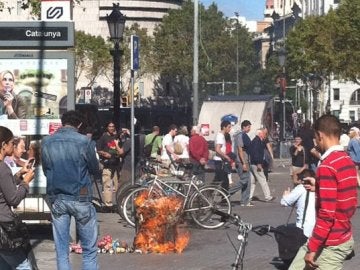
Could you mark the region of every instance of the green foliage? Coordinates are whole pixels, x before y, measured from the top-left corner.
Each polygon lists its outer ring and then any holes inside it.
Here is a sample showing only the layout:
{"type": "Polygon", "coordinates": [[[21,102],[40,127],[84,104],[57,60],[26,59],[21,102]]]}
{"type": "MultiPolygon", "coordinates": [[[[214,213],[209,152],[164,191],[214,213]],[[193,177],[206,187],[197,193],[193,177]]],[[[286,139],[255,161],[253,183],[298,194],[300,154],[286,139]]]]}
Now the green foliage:
{"type": "Polygon", "coordinates": [[[291,74],[292,77],[299,77],[304,74],[313,73],[317,73],[327,75],[333,73],[340,76],[345,79],[357,81],[360,73],[359,65],[360,57],[360,0],[343,0],[337,10],[330,10],[325,16],[309,17],[299,23],[288,36],[286,45],[288,54],[287,61],[287,69],[291,74]]]}
{"type": "Polygon", "coordinates": [[[122,47],[124,57],[122,66],[122,70],[125,71],[130,69],[131,58],[130,45],[130,39],[131,35],[136,35],[139,37],[140,49],[140,68],[136,75],[140,76],[145,75],[152,72],[152,61],[151,54],[153,47],[153,37],[149,36],[146,29],[141,27],[136,23],[130,27],[126,27],[124,34],[124,38],[125,42],[122,47]]]}
{"type": "Polygon", "coordinates": [[[112,68],[112,59],[110,53],[110,44],[105,42],[103,38],[99,36],[96,37],[89,34],[87,34],[82,31],[76,31],[75,34],[75,84],[81,75],[84,75],[88,80],[88,86],[92,85],[100,75],[107,75],[112,68]]]}
{"type": "MultiPolygon", "coordinates": [[[[207,9],[201,3],[199,6],[199,85],[207,89],[212,87],[206,86],[206,82],[214,82],[227,81],[236,82],[236,58],[237,40],[239,43],[239,72],[240,92],[243,93],[250,89],[253,84],[252,74],[257,67],[255,55],[253,47],[252,38],[247,29],[240,25],[231,26],[229,20],[220,12],[215,4],[210,5],[207,9]]],[[[154,41],[152,67],[153,70],[161,75],[162,79],[172,84],[181,84],[176,91],[172,90],[172,95],[181,94],[190,97],[191,83],[193,79],[193,45],[194,15],[193,2],[189,0],[185,0],[181,9],[171,10],[168,15],[163,18],[163,23],[157,27],[154,33],[154,41]]],[[[232,88],[232,94],[235,94],[235,84],[227,88],[232,88]]]]}

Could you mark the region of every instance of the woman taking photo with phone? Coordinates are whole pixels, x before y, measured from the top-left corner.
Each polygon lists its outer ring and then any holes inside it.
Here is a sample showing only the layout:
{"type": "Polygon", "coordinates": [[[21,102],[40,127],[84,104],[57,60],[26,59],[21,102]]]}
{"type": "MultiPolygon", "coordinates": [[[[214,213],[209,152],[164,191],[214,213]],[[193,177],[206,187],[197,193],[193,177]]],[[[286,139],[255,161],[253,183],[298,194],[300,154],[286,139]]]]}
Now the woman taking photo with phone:
{"type": "Polygon", "coordinates": [[[19,269],[27,269],[32,270],[37,269],[36,262],[33,255],[28,237],[26,237],[27,232],[26,227],[19,219],[17,215],[12,211],[12,207],[16,207],[26,196],[29,190],[29,183],[34,179],[34,171],[31,169],[25,169],[23,174],[18,177],[13,175],[11,170],[8,165],[4,162],[5,157],[12,155],[14,150],[14,140],[12,132],[6,127],[0,126],[0,210],[0,230],[1,234],[0,243],[0,269],[4,270],[19,269]]]}

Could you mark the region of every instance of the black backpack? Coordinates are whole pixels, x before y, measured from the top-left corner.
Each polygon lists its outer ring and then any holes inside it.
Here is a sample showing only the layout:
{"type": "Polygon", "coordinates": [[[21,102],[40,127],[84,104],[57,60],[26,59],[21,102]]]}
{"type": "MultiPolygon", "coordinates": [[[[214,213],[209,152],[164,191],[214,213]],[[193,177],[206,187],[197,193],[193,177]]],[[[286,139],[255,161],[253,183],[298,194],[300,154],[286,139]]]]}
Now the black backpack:
{"type": "Polygon", "coordinates": [[[158,135],[155,135],[151,142],[148,144],[144,146],[143,151],[143,156],[146,157],[150,157],[151,155],[153,144],[155,140],[158,135]]]}

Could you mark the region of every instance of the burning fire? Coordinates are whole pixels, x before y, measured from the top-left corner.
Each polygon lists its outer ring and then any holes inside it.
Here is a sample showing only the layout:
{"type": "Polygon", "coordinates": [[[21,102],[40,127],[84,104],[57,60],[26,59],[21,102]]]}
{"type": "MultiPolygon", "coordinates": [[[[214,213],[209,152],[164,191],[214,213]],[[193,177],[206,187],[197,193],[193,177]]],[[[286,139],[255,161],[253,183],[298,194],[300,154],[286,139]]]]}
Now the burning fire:
{"type": "Polygon", "coordinates": [[[134,245],[135,249],[139,249],[144,253],[154,252],[157,253],[167,253],[174,252],[181,253],[189,243],[190,235],[186,229],[179,226],[179,220],[182,213],[182,206],[183,200],[175,195],[169,196],[158,196],[154,195],[148,196],[148,192],[144,191],[135,199],[136,213],[138,221],[138,231],[134,241],[134,245]]]}

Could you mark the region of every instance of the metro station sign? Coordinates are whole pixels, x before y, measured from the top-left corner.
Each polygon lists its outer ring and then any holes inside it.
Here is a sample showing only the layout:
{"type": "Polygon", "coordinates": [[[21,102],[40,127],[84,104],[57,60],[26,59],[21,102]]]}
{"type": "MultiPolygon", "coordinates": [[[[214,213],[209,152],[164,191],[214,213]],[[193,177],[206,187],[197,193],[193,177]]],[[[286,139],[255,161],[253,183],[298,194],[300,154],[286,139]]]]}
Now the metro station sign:
{"type": "Polygon", "coordinates": [[[74,22],[56,22],[32,21],[0,22],[0,48],[12,48],[16,47],[27,48],[69,48],[74,46],[74,22]]]}
{"type": "Polygon", "coordinates": [[[44,21],[70,21],[71,19],[71,1],[69,0],[42,0],[41,3],[41,20],[44,21]]]}

